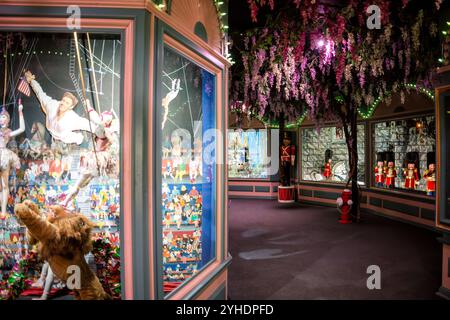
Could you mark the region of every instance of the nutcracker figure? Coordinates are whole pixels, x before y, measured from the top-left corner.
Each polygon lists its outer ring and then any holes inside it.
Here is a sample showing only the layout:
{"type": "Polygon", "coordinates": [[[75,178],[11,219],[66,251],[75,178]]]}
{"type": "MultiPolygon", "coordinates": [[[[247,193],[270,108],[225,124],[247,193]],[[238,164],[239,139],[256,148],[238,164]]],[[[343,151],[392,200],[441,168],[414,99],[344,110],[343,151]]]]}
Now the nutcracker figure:
{"type": "Polygon", "coordinates": [[[418,161],[418,154],[415,152],[409,152],[406,156],[405,162],[406,164],[406,169],[404,166],[403,171],[403,177],[405,178],[404,187],[404,188],[408,189],[415,190],[417,186],[419,183],[419,175],[417,167],[418,161]]]}
{"type": "Polygon", "coordinates": [[[280,178],[282,186],[287,186],[291,185],[291,167],[293,167],[295,163],[295,146],[291,144],[291,140],[290,136],[288,132],[283,132],[283,144],[280,149],[281,159],[281,167],[280,178]]]}
{"type": "Polygon", "coordinates": [[[395,157],[393,152],[387,152],[386,155],[387,167],[385,171],[386,179],[386,183],[385,183],[387,188],[395,188],[395,180],[397,176],[397,173],[395,167],[395,157]]]}
{"type": "Polygon", "coordinates": [[[350,214],[351,208],[353,204],[353,202],[351,199],[352,194],[351,190],[345,188],[341,195],[336,201],[337,207],[339,211],[341,214],[339,221],[342,224],[348,224],[352,223],[352,220],[350,214]]]}
{"type": "Polygon", "coordinates": [[[426,189],[427,195],[431,196],[435,196],[436,182],[435,161],[435,153],[433,152],[428,152],[427,155],[427,165],[428,169],[424,172],[423,176],[426,181],[426,189]]]}
{"type": "Polygon", "coordinates": [[[385,169],[384,164],[385,158],[385,154],[384,152],[380,152],[378,153],[377,154],[377,165],[376,165],[374,170],[375,176],[375,183],[377,187],[384,187],[385,185],[385,169]]]}
{"type": "Polygon", "coordinates": [[[327,149],[325,153],[325,162],[323,176],[324,176],[326,180],[330,180],[332,176],[332,158],[333,154],[332,150],[328,149],[327,149]]]}

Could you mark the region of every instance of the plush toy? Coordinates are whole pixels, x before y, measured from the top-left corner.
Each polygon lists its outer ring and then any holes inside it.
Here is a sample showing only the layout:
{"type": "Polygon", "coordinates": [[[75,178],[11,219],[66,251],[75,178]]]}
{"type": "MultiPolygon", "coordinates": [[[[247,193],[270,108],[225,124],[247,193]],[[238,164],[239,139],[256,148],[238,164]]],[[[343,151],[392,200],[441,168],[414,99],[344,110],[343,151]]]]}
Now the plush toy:
{"type": "Polygon", "coordinates": [[[15,214],[28,229],[30,243],[34,243],[39,244],[39,250],[41,257],[49,263],[50,267],[56,276],[63,281],[67,283],[68,278],[77,273],[72,270],[79,268],[79,285],[80,289],[74,289],[74,295],[77,300],[103,300],[111,298],[104,290],[98,278],[90,268],[85,259],[85,255],[92,250],[91,232],[94,225],[84,215],[80,214],[72,213],[60,206],[51,206],[50,208],[54,215],[46,220],[41,218],[41,214],[37,205],[30,200],[27,200],[22,203],[15,206],[15,214]]]}

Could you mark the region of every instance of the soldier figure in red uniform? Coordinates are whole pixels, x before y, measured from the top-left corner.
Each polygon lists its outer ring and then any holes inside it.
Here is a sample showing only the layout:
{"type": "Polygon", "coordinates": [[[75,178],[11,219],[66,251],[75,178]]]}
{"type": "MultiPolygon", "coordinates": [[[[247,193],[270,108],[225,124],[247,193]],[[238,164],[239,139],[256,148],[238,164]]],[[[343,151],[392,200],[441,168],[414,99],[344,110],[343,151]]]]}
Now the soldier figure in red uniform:
{"type": "Polygon", "coordinates": [[[391,152],[386,153],[387,168],[385,169],[386,181],[386,187],[389,188],[395,188],[395,180],[397,176],[397,173],[395,167],[395,159],[394,154],[395,153],[391,152]]]}
{"type": "Polygon", "coordinates": [[[427,154],[427,165],[428,169],[424,172],[423,176],[426,180],[426,189],[427,195],[431,196],[435,196],[436,184],[435,160],[435,154],[434,152],[430,152],[428,153],[427,154]]]}
{"type": "Polygon", "coordinates": [[[403,168],[403,176],[405,179],[404,186],[406,189],[415,190],[417,186],[419,183],[419,173],[417,167],[418,160],[418,156],[417,153],[413,152],[409,152],[406,156],[406,161],[407,165],[406,168],[403,168]]]}
{"type": "Polygon", "coordinates": [[[291,144],[291,139],[288,132],[283,132],[283,144],[280,148],[281,162],[281,167],[280,178],[282,186],[287,186],[291,185],[291,167],[293,167],[295,163],[295,146],[291,144]]]}
{"type": "Polygon", "coordinates": [[[330,180],[332,176],[332,156],[333,154],[331,150],[329,149],[327,149],[325,153],[325,162],[323,176],[324,176],[326,180],[330,180]]]}
{"type": "Polygon", "coordinates": [[[377,187],[384,187],[385,185],[385,170],[384,166],[385,154],[384,152],[381,152],[377,153],[377,165],[376,165],[374,170],[375,176],[375,183],[377,187]]]}

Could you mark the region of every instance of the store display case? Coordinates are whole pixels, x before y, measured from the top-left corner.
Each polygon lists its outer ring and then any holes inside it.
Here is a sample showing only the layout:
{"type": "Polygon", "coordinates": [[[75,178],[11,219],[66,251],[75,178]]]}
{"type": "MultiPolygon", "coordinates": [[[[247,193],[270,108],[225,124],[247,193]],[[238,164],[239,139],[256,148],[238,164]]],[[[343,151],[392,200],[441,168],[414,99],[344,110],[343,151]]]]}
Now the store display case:
{"type": "MultiPolygon", "coordinates": [[[[300,128],[301,144],[301,181],[308,181],[334,183],[346,183],[348,179],[348,152],[343,130],[341,127],[332,126],[328,126],[319,129],[313,128],[300,128]]],[[[358,183],[364,186],[365,182],[365,125],[361,123],[358,127],[358,183]]]]}
{"type": "Polygon", "coordinates": [[[450,133],[450,69],[448,66],[438,69],[437,84],[435,91],[436,99],[436,114],[437,136],[437,159],[439,164],[437,168],[437,183],[436,206],[436,219],[435,223],[437,228],[441,231],[443,235],[440,239],[442,246],[442,284],[437,293],[437,295],[450,300],[450,187],[450,143],[449,139],[450,133]]]}

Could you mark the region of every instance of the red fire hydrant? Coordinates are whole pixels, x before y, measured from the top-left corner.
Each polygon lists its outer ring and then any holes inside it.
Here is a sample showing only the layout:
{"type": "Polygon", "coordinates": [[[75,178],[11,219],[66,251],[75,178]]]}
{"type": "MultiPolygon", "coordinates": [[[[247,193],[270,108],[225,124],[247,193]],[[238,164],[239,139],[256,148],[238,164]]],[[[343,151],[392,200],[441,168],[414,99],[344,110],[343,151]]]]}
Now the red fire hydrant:
{"type": "Polygon", "coordinates": [[[348,224],[352,223],[352,220],[350,214],[351,209],[353,202],[351,199],[352,192],[350,191],[352,190],[344,189],[341,195],[336,201],[338,210],[341,213],[339,221],[342,224],[348,224]]]}

